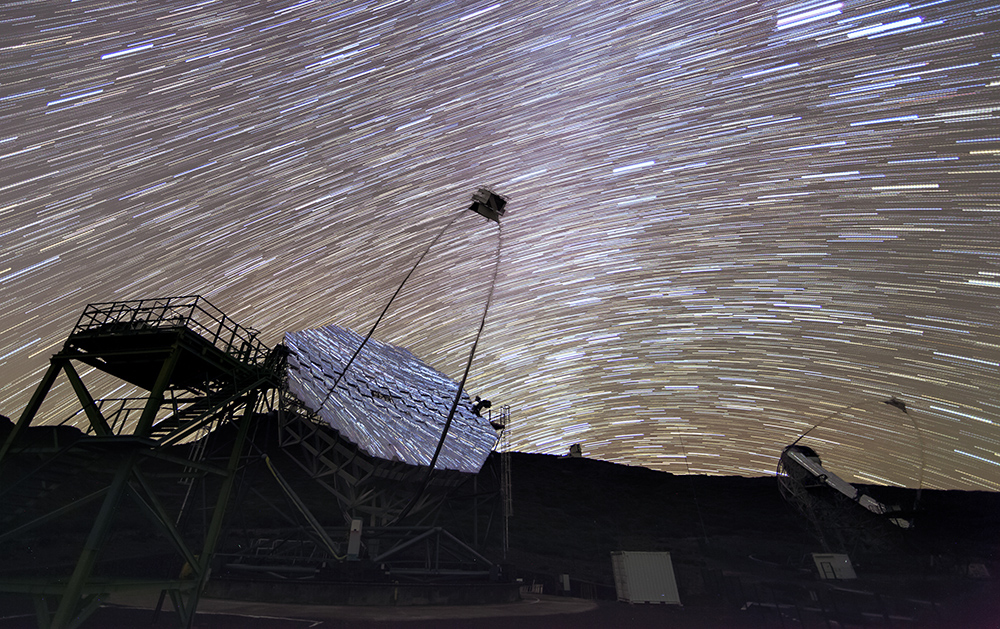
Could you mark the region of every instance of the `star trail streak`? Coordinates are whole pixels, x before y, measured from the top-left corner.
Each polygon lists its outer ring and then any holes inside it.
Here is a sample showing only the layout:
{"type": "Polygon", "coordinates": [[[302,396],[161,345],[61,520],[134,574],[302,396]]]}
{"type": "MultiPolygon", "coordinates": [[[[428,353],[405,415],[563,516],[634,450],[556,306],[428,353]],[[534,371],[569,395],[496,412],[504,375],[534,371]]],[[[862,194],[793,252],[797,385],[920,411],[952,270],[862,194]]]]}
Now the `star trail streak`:
{"type": "MultiPolygon", "coordinates": [[[[772,474],[782,448],[819,422],[806,439],[835,473],[849,480],[907,485],[928,487],[1000,490],[1000,177],[1000,7],[988,1],[627,2],[606,3],[249,1],[71,2],[47,0],[6,5],[0,20],[0,412],[16,417],[87,302],[200,293],[273,345],[287,332],[332,324],[366,331],[423,248],[482,184],[511,197],[502,229],[472,213],[456,222],[407,284],[377,334],[453,377],[461,373],[487,293],[498,236],[504,241],[500,279],[468,389],[512,408],[515,449],[558,453],[579,442],[587,455],[676,473],[772,474]],[[881,402],[893,395],[906,402],[908,415],[881,402]]],[[[62,382],[41,411],[47,422],[73,421],[70,387],[62,382]]]]}

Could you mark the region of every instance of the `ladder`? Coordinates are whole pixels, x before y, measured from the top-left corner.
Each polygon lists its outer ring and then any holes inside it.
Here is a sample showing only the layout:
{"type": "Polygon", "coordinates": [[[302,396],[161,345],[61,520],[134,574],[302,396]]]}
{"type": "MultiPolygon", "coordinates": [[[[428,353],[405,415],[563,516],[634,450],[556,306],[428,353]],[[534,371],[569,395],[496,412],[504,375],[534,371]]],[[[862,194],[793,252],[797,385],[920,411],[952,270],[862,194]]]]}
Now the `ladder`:
{"type": "Polygon", "coordinates": [[[504,405],[499,410],[499,423],[504,426],[501,436],[500,447],[501,479],[502,516],[503,524],[503,538],[502,543],[503,557],[506,561],[509,545],[509,521],[513,514],[512,501],[511,460],[511,436],[510,409],[509,405],[504,405]]]}

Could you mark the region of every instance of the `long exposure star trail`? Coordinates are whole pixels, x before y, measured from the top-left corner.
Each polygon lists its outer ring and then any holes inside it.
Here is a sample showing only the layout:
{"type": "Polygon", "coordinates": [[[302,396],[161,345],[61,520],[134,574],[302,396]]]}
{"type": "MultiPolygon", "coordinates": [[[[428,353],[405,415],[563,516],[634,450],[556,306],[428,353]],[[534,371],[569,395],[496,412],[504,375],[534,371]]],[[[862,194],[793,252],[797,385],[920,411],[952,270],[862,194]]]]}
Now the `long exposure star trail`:
{"type": "MultiPolygon", "coordinates": [[[[781,449],[805,432],[828,466],[848,480],[927,487],[1000,490],[1000,123],[1000,7],[994,1],[630,2],[607,3],[238,1],[73,2],[48,0],[5,4],[0,21],[0,410],[16,419],[86,303],[199,293],[273,345],[287,332],[334,324],[366,332],[421,252],[482,184],[511,198],[502,228],[471,212],[457,220],[408,282],[375,337],[402,346],[456,380],[462,372],[488,291],[499,237],[502,241],[501,273],[467,388],[513,408],[513,448],[560,454],[576,442],[591,457],[676,472],[755,475],[773,473],[781,449]],[[882,402],[893,395],[906,402],[908,413],[882,402]]],[[[46,423],[76,422],[70,386],[62,381],[41,411],[46,423]]]]}

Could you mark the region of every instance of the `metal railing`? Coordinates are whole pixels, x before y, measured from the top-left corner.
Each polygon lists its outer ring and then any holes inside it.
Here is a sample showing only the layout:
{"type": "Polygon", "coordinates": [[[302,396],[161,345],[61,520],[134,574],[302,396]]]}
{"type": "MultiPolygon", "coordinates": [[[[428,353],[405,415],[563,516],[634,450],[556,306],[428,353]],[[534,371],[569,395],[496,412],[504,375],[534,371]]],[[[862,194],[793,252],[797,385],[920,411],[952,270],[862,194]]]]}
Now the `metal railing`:
{"type": "Polygon", "coordinates": [[[265,360],[269,349],[257,339],[257,333],[238,324],[202,296],[183,296],[177,297],[96,303],[87,305],[70,336],[106,333],[138,332],[182,328],[190,329],[212,343],[216,348],[244,363],[255,364],[265,360]]]}

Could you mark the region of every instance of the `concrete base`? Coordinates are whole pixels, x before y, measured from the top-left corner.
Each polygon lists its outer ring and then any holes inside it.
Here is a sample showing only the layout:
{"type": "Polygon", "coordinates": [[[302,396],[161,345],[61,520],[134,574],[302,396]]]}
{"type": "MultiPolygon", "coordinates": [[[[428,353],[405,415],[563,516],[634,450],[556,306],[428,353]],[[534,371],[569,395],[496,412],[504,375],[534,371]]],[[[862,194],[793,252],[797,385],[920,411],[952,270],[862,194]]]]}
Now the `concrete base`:
{"type": "Polygon", "coordinates": [[[518,585],[513,583],[404,584],[366,583],[343,583],[308,581],[276,581],[224,579],[209,581],[204,595],[209,598],[290,604],[353,606],[412,606],[435,605],[439,606],[482,605],[516,602],[519,598],[518,585]]]}

